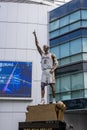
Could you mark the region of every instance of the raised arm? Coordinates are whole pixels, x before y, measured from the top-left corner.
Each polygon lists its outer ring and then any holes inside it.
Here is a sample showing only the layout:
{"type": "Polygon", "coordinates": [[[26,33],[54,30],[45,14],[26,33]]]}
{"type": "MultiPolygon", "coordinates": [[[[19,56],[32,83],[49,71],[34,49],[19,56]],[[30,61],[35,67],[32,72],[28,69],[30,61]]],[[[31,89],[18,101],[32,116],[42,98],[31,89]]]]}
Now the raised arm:
{"type": "Polygon", "coordinates": [[[35,38],[35,42],[37,49],[40,54],[41,56],[43,52],[40,46],[39,45],[38,39],[37,38],[35,30],[33,33],[35,38]]]}

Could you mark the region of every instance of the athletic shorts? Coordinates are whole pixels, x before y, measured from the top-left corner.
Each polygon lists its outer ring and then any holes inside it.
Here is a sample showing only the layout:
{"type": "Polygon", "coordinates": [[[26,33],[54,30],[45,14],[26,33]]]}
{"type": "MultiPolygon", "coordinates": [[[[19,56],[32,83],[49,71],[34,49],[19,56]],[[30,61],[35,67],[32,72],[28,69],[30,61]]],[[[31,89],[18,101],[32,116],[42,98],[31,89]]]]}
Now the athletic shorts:
{"type": "Polygon", "coordinates": [[[55,83],[55,74],[54,73],[50,73],[50,69],[46,69],[48,70],[43,70],[42,73],[41,82],[44,83],[48,84],[53,83],[55,83]]]}

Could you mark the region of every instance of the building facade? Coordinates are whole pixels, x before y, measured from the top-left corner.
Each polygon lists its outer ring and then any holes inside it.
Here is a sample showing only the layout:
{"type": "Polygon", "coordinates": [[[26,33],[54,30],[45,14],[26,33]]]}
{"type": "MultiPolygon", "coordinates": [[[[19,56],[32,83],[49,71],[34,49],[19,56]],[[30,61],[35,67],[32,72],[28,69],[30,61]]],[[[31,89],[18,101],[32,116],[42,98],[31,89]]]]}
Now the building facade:
{"type": "MultiPolygon", "coordinates": [[[[1,95],[1,87],[2,82],[6,81],[5,79],[6,75],[1,75],[1,66],[2,62],[8,61],[9,63],[14,61],[15,62],[24,62],[29,63],[27,62],[32,62],[32,82],[31,97],[18,97],[14,96],[14,97],[5,96],[3,92],[3,94],[0,98],[0,130],[6,130],[4,129],[13,130],[18,130],[18,122],[20,122],[25,121],[26,115],[26,111],[27,105],[35,104],[34,105],[39,103],[40,101],[40,87],[41,73],[40,56],[37,51],[35,44],[33,33],[34,30],[36,30],[39,42],[41,47],[42,47],[44,43],[47,43],[47,12],[53,7],[46,5],[42,4],[28,3],[20,3],[20,1],[16,2],[13,3],[12,1],[6,2],[2,1],[4,2],[0,2],[0,95],[1,95]]],[[[10,79],[12,77],[13,73],[9,79],[9,83],[7,80],[7,82],[10,84],[13,82],[10,79]]],[[[16,87],[17,86],[14,86],[14,91],[16,87]]],[[[14,81],[16,82],[17,80],[15,79],[14,81]]],[[[6,74],[6,71],[3,73],[6,74]]],[[[26,69],[25,67],[24,71],[26,69]]]]}
{"type": "MultiPolygon", "coordinates": [[[[74,109],[87,108],[87,1],[85,0],[72,0],[64,5],[51,11],[49,14],[49,38],[51,50],[51,52],[55,53],[58,59],[59,63],[59,67],[56,71],[56,99],[57,101],[60,100],[64,101],[67,105],[67,109],[74,109]]],[[[50,101],[51,99],[51,90],[49,94],[50,96],[50,101]]]]}
{"type": "MultiPolygon", "coordinates": [[[[25,121],[26,115],[25,116],[27,105],[35,105],[39,103],[41,95],[40,96],[41,89],[40,91],[41,75],[41,66],[40,61],[41,59],[37,51],[34,41],[33,31],[36,30],[36,31],[41,48],[45,42],[46,45],[48,41],[48,35],[47,31],[48,19],[47,12],[54,8],[56,4],[55,5],[51,2],[48,0],[49,2],[42,0],[22,0],[24,1],[18,0],[0,0],[0,130],[6,130],[4,129],[13,130],[18,130],[18,122],[25,121]],[[32,80],[31,97],[22,97],[10,96],[2,94],[1,89],[2,85],[5,80],[6,84],[6,88],[8,83],[11,85],[12,82],[11,79],[13,76],[13,71],[8,81],[6,81],[5,76],[6,78],[6,73],[4,70],[4,77],[1,73],[2,62],[9,63],[18,62],[25,63],[32,62],[32,80]]],[[[14,79],[15,83],[18,83],[16,79],[14,79]]],[[[63,4],[65,2],[58,1],[63,4]]],[[[14,86],[14,91],[15,89],[15,84],[14,86]]],[[[45,96],[47,97],[47,92],[45,96]]],[[[7,68],[10,69],[10,67],[7,68]]],[[[26,69],[27,68],[23,69],[26,70],[26,69]]]]}

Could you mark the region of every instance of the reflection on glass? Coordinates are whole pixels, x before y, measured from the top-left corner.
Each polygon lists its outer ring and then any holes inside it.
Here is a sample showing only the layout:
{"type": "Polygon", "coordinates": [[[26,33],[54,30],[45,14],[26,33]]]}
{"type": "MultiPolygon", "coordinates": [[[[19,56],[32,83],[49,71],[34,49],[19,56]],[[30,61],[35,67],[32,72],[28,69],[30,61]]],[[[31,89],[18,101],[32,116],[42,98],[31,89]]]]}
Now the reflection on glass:
{"type": "Polygon", "coordinates": [[[83,52],[87,52],[87,38],[82,38],[83,51],[83,52]]]}
{"type": "Polygon", "coordinates": [[[72,90],[74,90],[83,89],[84,87],[83,78],[83,74],[81,73],[78,73],[71,75],[72,85],[72,90]]]}
{"type": "Polygon", "coordinates": [[[64,57],[69,56],[69,43],[64,44],[60,45],[60,54],[61,58],[64,57]]]}
{"type": "Polygon", "coordinates": [[[65,33],[69,32],[69,26],[66,26],[60,29],[60,35],[64,34],[65,33]]]}
{"type": "Polygon", "coordinates": [[[82,27],[87,27],[87,20],[83,21],[82,22],[82,27]]]}
{"type": "Polygon", "coordinates": [[[83,10],[81,11],[82,19],[87,19],[87,10],[83,10]]]}
{"type": "Polygon", "coordinates": [[[70,75],[66,76],[61,77],[61,84],[60,82],[61,86],[60,89],[61,87],[61,92],[70,91],[70,75]]]}
{"type": "Polygon", "coordinates": [[[74,99],[83,97],[84,93],[83,90],[79,90],[79,91],[72,92],[72,98],[74,98],[74,99]]]}
{"type": "Polygon", "coordinates": [[[87,99],[87,90],[85,90],[85,94],[84,94],[87,99]]]}
{"type": "Polygon", "coordinates": [[[60,66],[65,65],[70,63],[70,57],[66,57],[68,58],[64,58],[60,60],[60,65],[62,65],[60,66]]]}
{"type": "Polygon", "coordinates": [[[59,30],[57,30],[55,31],[50,33],[49,35],[50,39],[58,36],[59,34],[59,30]]]}
{"type": "Polygon", "coordinates": [[[59,26],[59,20],[55,21],[49,24],[49,31],[52,31],[58,28],[59,26]]]}
{"type": "Polygon", "coordinates": [[[83,53],[83,60],[87,60],[87,53],[83,53]]]}
{"type": "Polygon", "coordinates": [[[56,101],[62,100],[61,99],[61,94],[59,93],[57,94],[56,95],[56,101]]]}
{"type": "Polygon", "coordinates": [[[71,56],[71,63],[74,62],[81,61],[82,59],[82,54],[78,54],[78,55],[71,56]]]}
{"type": "Polygon", "coordinates": [[[70,25],[70,31],[73,30],[77,29],[77,28],[81,27],[81,22],[77,22],[70,25]]]}
{"type": "Polygon", "coordinates": [[[80,11],[77,11],[77,12],[70,14],[70,23],[74,22],[78,20],[80,20],[80,11]]]}
{"type": "Polygon", "coordinates": [[[77,39],[70,42],[70,53],[71,55],[74,54],[80,53],[82,50],[81,38],[79,39],[77,39]]]}
{"type": "Polygon", "coordinates": [[[68,24],[69,24],[69,16],[64,16],[66,17],[61,18],[59,22],[59,26],[62,27],[68,24]]]}
{"type": "Polygon", "coordinates": [[[56,80],[56,85],[54,86],[56,86],[55,90],[56,88],[56,93],[60,92],[60,82],[59,84],[60,80],[58,77],[56,80]]]}
{"type": "Polygon", "coordinates": [[[87,89],[87,72],[84,72],[84,88],[87,89]]]}
{"type": "Polygon", "coordinates": [[[55,46],[57,47],[54,47],[50,49],[51,53],[55,54],[58,59],[59,57],[59,46],[55,46]]]}
{"type": "Polygon", "coordinates": [[[71,92],[65,92],[67,93],[62,93],[61,96],[62,101],[63,100],[67,100],[71,99],[71,92]]]}

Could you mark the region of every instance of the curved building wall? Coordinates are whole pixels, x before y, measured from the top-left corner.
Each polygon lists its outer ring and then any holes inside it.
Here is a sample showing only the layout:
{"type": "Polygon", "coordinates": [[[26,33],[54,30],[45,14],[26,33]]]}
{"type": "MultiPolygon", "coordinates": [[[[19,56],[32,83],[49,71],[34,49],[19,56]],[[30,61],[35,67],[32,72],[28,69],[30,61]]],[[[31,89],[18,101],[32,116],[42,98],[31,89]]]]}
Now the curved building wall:
{"type": "Polygon", "coordinates": [[[40,84],[41,72],[40,61],[40,57],[37,51],[34,41],[34,37],[32,33],[35,29],[37,33],[37,34],[41,47],[45,44],[47,43],[47,11],[51,9],[52,7],[45,5],[37,4],[17,3],[13,3],[9,2],[5,3],[6,2],[0,2],[0,61],[15,61],[28,62],[32,62],[33,66],[32,67],[32,97],[30,100],[25,98],[25,99],[20,100],[16,99],[13,98],[9,100],[8,98],[4,99],[0,99],[0,130],[6,130],[4,129],[13,130],[18,130],[18,122],[23,121],[25,121],[25,114],[27,105],[32,104],[38,104],[40,101],[40,84]]]}

